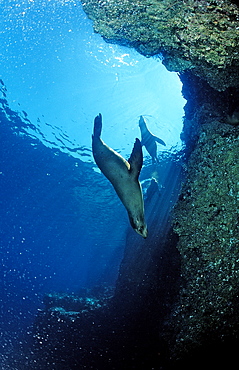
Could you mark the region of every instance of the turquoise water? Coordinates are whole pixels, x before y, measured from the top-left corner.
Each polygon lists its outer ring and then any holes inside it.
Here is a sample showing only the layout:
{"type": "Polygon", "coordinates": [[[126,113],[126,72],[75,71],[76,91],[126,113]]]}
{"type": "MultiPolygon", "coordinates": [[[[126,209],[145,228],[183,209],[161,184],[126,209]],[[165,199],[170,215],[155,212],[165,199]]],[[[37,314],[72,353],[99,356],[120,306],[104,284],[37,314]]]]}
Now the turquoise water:
{"type": "Polygon", "coordinates": [[[105,121],[104,138],[111,142],[111,146],[130,154],[132,143],[139,134],[138,122],[140,114],[146,115],[152,131],[164,140],[167,145],[166,150],[181,144],[179,136],[181,132],[184,100],[180,94],[181,84],[176,73],[168,73],[159,59],[147,59],[131,49],[107,43],[97,34],[93,32],[91,22],[85,15],[79,2],[53,0],[49,1],[38,0],[34,1],[2,1],[3,16],[0,26],[0,35],[1,75],[8,91],[7,96],[11,108],[17,111],[24,110],[33,124],[40,125],[40,129],[49,141],[56,142],[54,146],[63,148],[68,143],[64,140],[62,146],[55,138],[62,139],[59,133],[59,127],[71,142],[71,147],[90,147],[91,143],[92,122],[95,115],[101,112],[105,121]],[[56,126],[54,130],[45,124],[56,126]]]}
{"type": "MultiPolygon", "coordinates": [[[[158,155],[166,156],[183,148],[180,138],[182,128],[183,106],[185,101],[181,95],[181,83],[176,73],[170,73],[163,67],[159,58],[145,58],[133,50],[107,43],[98,35],[93,32],[92,25],[83,12],[80,3],[72,1],[42,0],[29,1],[1,1],[0,40],[1,82],[1,165],[0,169],[1,205],[1,278],[2,289],[0,294],[1,316],[1,348],[2,368],[7,368],[7,360],[17,343],[29,332],[39,309],[43,308],[43,298],[46,293],[57,292],[78,293],[82,287],[90,288],[96,285],[114,286],[123,255],[128,222],[126,213],[110,185],[94,164],[91,152],[91,136],[94,117],[101,111],[103,117],[103,140],[126,157],[130,155],[136,137],[140,137],[138,123],[140,114],[144,116],[150,130],[166,143],[166,147],[158,145],[158,155]]],[[[158,177],[151,167],[149,154],[144,150],[144,165],[141,178],[145,192],[152,175],[158,177]]]]}

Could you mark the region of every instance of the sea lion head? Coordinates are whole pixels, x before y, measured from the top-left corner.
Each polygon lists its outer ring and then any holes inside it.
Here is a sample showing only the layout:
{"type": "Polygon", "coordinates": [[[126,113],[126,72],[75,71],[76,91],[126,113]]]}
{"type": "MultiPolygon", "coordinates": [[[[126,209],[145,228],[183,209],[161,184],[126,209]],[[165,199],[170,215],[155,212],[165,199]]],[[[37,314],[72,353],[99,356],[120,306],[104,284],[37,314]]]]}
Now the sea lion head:
{"type": "Polygon", "coordinates": [[[141,130],[143,130],[147,129],[145,121],[142,115],[141,114],[139,121],[139,126],[141,130]]]}
{"type": "Polygon", "coordinates": [[[239,109],[238,111],[234,111],[232,115],[227,115],[226,120],[226,122],[232,125],[236,125],[235,126],[239,125],[239,109]]]}
{"type": "Polygon", "coordinates": [[[145,223],[144,218],[140,217],[136,217],[134,218],[130,216],[129,217],[130,223],[133,229],[140,235],[144,238],[147,238],[148,233],[147,226],[145,223]]]}

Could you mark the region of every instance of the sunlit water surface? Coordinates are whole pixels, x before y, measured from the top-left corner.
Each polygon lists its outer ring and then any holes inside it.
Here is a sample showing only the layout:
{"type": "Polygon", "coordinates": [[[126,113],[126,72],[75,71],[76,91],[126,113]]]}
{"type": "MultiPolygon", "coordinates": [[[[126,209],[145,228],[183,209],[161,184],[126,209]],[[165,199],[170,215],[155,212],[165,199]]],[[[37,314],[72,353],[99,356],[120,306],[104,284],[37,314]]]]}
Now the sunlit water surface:
{"type": "MultiPolygon", "coordinates": [[[[42,300],[45,293],[56,291],[76,292],[82,287],[105,283],[114,284],[125,245],[125,236],[128,225],[127,215],[107,180],[100,174],[92,170],[91,137],[94,117],[101,111],[103,118],[103,130],[102,137],[106,143],[126,156],[130,155],[135,138],[141,136],[138,125],[139,115],[144,116],[150,130],[166,143],[166,147],[158,145],[158,154],[176,153],[182,146],[180,135],[182,128],[183,106],[185,102],[181,94],[181,83],[176,73],[168,73],[158,58],[145,58],[132,49],[106,43],[101,37],[93,32],[91,21],[86,17],[79,2],[50,0],[27,0],[21,1],[1,0],[0,36],[1,88],[11,110],[3,109],[11,123],[11,135],[7,129],[8,121],[4,122],[5,128],[4,155],[0,170],[1,188],[1,251],[3,290],[1,294],[1,330],[0,345],[4,352],[2,359],[3,368],[12,345],[21,334],[25,335],[27,326],[32,324],[38,309],[43,307],[42,300]],[[20,127],[14,129],[14,111],[20,115],[24,123],[25,141],[13,133],[20,127]],[[33,138],[38,137],[45,146],[37,145],[33,138]],[[57,150],[70,156],[58,155],[57,150]]],[[[150,159],[144,149],[145,164],[142,173],[144,186],[153,174],[157,179],[157,170],[149,168],[150,159]]]]}
{"type": "Polygon", "coordinates": [[[119,150],[125,155],[129,155],[135,138],[140,136],[138,125],[139,116],[144,115],[151,131],[165,141],[166,147],[159,146],[159,150],[179,149],[181,145],[180,134],[182,127],[183,106],[185,101],[181,95],[181,84],[177,74],[167,72],[159,58],[145,58],[132,49],[107,43],[97,34],[93,32],[92,23],[86,16],[81,7],[80,2],[51,0],[28,0],[24,1],[2,1],[3,18],[0,23],[0,45],[1,75],[7,90],[8,101],[12,109],[25,112],[32,123],[38,127],[42,133],[39,137],[46,145],[58,147],[65,151],[69,148],[80,149],[70,154],[81,157],[85,161],[92,161],[90,153],[84,148],[90,148],[93,119],[100,111],[104,117],[103,138],[112,147],[119,150]]]}

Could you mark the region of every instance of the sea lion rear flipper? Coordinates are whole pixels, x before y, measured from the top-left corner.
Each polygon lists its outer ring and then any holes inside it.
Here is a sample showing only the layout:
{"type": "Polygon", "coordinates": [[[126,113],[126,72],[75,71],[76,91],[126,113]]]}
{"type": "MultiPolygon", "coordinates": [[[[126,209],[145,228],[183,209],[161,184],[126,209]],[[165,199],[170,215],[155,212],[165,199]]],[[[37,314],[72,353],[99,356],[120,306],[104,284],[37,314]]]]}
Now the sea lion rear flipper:
{"type": "Polygon", "coordinates": [[[139,139],[137,137],[130,157],[128,161],[130,165],[130,173],[137,178],[138,178],[143,164],[143,156],[141,143],[139,139]]]}
{"type": "Polygon", "coordinates": [[[166,146],[165,142],[159,138],[155,136],[154,137],[155,141],[156,141],[160,144],[166,146]]]}
{"type": "Polygon", "coordinates": [[[141,143],[142,148],[144,146],[145,146],[144,140],[142,138],[141,143]]]}
{"type": "Polygon", "coordinates": [[[95,117],[94,122],[94,127],[93,136],[98,137],[102,136],[101,135],[102,127],[102,116],[100,112],[99,115],[95,117]]]}

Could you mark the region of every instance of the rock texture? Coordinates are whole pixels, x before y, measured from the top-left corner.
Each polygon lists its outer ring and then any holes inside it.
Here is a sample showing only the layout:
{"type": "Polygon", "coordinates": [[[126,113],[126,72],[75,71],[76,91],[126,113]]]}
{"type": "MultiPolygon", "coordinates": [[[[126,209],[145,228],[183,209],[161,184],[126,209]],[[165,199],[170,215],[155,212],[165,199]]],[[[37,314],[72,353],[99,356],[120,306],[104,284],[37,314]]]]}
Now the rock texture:
{"type": "MultiPolygon", "coordinates": [[[[200,109],[196,109],[191,118],[197,128],[198,135],[194,149],[189,158],[187,166],[187,178],[174,211],[174,230],[179,236],[177,247],[181,255],[181,274],[183,278],[178,305],[174,311],[171,324],[176,330],[176,347],[172,350],[178,355],[183,352],[185,356],[199,346],[206,346],[214,341],[236,344],[239,331],[239,302],[238,298],[239,264],[239,166],[238,154],[239,134],[238,126],[227,124],[224,116],[220,117],[220,110],[224,111],[223,104],[213,109],[213,98],[226,101],[226,93],[219,94],[212,90],[207,99],[209,103],[201,105],[200,109]]],[[[184,82],[191,91],[189,84],[184,75],[184,82]]]]}
{"type": "Polygon", "coordinates": [[[235,4],[223,0],[209,1],[185,0],[181,1],[169,0],[138,0],[134,1],[128,0],[88,0],[82,1],[84,10],[93,22],[94,30],[102,35],[106,41],[123,44],[134,48],[145,56],[152,56],[156,55],[162,57],[164,64],[168,70],[182,72],[189,69],[195,74],[206,80],[210,85],[219,90],[224,90],[228,87],[237,85],[239,81],[238,71],[239,63],[238,45],[239,37],[239,10],[235,4]]]}
{"type": "Polygon", "coordinates": [[[35,335],[27,362],[25,357],[21,368],[54,369],[90,368],[95,369],[135,369],[139,370],[166,369],[178,369],[180,364],[184,369],[193,369],[196,363],[199,367],[221,368],[223,359],[230,369],[237,358],[239,335],[239,166],[238,154],[239,134],[239,55],[238,50],[239,26],[237,1],[147,0],[84,0],[83,8],[93,21],[95,31],[100,33],[105,40],[133,47],[147,57],[154,55],[161,58],[167,69],[179,72],[183,87],[183,95],[187,99],[182,137],[185,143],[185,151],[181,153],[180,162],[176,156],[162,162],[157,169],[147,166],[144,170],[158,175],[163,181],[161,190],[154,187],[147,193],[146,210],[149,220],[150,236],[145,242],[129,232],[126,239],[126,248],[114,294],[110,291],[88,292],[80,298],[64,295],[50,295],[45,299],[46,309],[40,313],[35,325],[35,335]],[[184,183],[172,217],[171,209],[179,194],[178,180],[183,178],[184,183]],[[186,169],[186,179],[181,168],[186,169]]]}
{"type": "MultiPolygon", "coordinates": [[[[154,56],[160,57],[168,70],[179,72],[183,85],[183,94],[187,100],[182,137],[186,146],[184,156],[187,169],[186,179],[174,211],[174,230],[179,237],[175,247],[170,247],[171,254],[176,256],[176,249],[180,254],[180,279],[175,301],[168,309],[167,320],[164,313],[164,324],[155,318],[160,310],[159,300],[152,300],[151,312],[160,333],[160,337],[164,339],[169,352],[169,358],[185,360],[187,365],[191,356],[193,364],[195,361],[207,362],[209,353],[214,360],[213,365],[223,357],[228,360],[237,357],[234,349],[239,337],[239,272],[239,166],[238,153],[239,131],[239,10],[237,1],[216,1],[131,0],[85,0],[83,4],[84,10],[93,21],[94,29],[108,41],[132,47],[147,57],[154,56]],[[220,358],[216,355],[220,349],[220,358]]],[[[134,275],[140,265],[136,262],[134,268],[128,245],[121,269],[117,288],[120,293],[130,290],[131,304],[136,301],[134,295],[145,294],[142,280],[134,290],[127,278],[134,275]]],[[[159,293],[163,282],[152,268],[151,282],[154,278],[159,293]]],[[[139,248],[133,261],[147,260],[147,256],[139,248]]],[[[154,265],[162,267],[162,255],[153,254],[154,265]]],[[[147,269],[147,281],[150,281],[150,270],[147,269]]]]}

